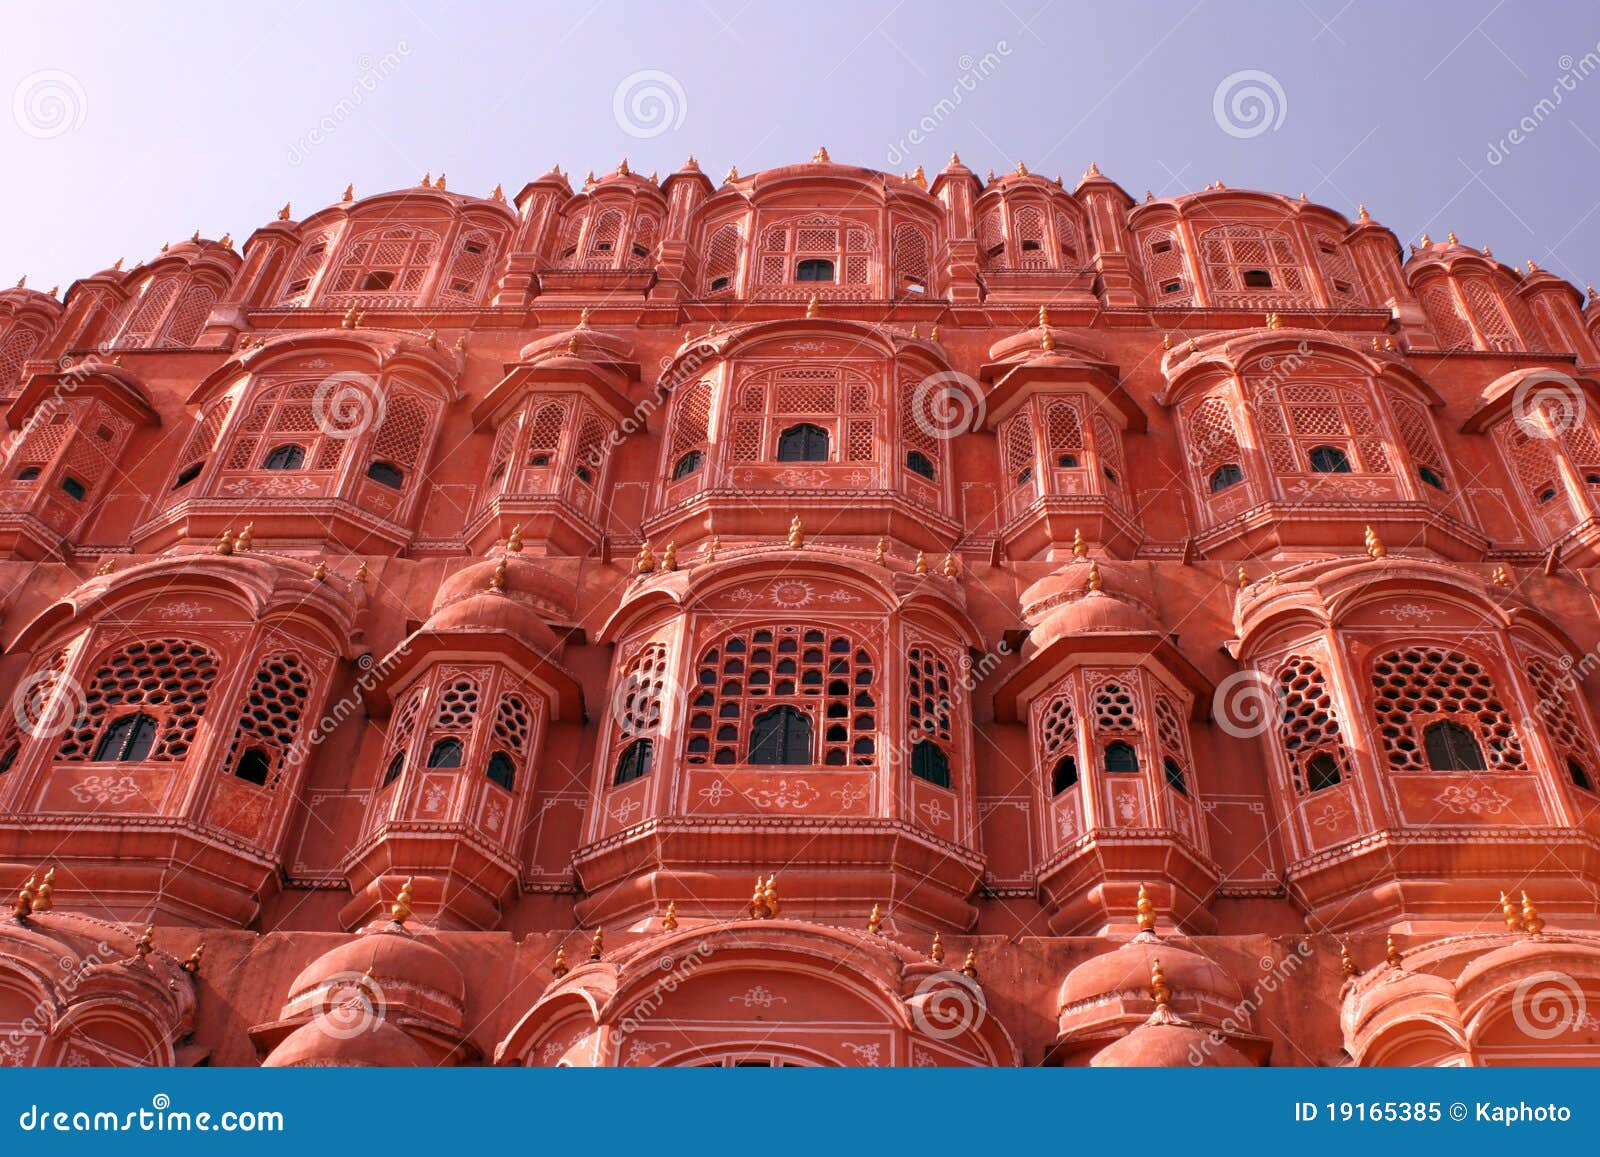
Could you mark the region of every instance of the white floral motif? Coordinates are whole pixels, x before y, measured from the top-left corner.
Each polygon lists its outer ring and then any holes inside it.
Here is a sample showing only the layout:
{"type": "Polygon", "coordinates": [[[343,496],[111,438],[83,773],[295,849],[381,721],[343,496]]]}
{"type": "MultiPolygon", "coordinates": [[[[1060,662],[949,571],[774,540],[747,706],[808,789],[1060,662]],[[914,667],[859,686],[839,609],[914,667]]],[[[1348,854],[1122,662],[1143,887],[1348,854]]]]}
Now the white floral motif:
{"type": "Polygon", "coordinates": [[[830,792],[831,796],[839,801],[842,810],[851,810],[868,796],[868,789],[863,784],[847,784],[830,792]]]}
{"type": "Polygon", "coordinates": [[[621,824],[629,823],[634,813],[642,807],[638,800],[630,797],[619,802],[610,812],[611,817],[617,822],[621,824]]]}
{"type": "Polygon", "coordinates": [[[719,779],[707,787],[699,789],[697,793],[710,807],[719,807],[724,800],[738,793],[723,780],[719,779]]]}
{"type": "Polygon", "coordinates": [[[1114,795],[1114,806],[1118,815],[1124,823],[1131,823],[1139,817],[1139,802],[1137,794],[1129,789],[1123,789],[1114,795]]]}
{"type": "Polygon", "coordinates": [[[499,832],[503,821],[503,811],[499,802],[495,801],[490,804],[485,813],[485,828],[490,832],[499,832]]]}
{"type": "Polygon", "coordinates": [[[769,595],[776,605],[788,608],[798,608],[810,604],[815,598],[815,589],[810,583],[798,580],[786,580],[773,583],[769,588],[769,595]]]}
{"type": "Polygon", "coordinates": [[[442,811],[448,798],[448,792],[442,785],[433,784],[424,789],[421,810],[431,814],[438,813],[442,811]]]}
{"type": "Polygon", "coordinates": [[[1321,811],[1311,818],[1311,824],[1316,827],[1326,828],[1330,833],[1339,825],[1344,817],[1342,810],[1337,808],[1330,802],[1324,805],[1321,811]]]}
{"type": "Polygon", "coordinates": [[[1395,619],[1397,623],[1418,622],[1428,622],[1437,617],[1440,612],[1436,609],[1413,602],[1400,604],[1384,608],[1379,613],[1385,616],[1395,619]]]}
{"type": "Polygon", "coordinates": [[[132,775],[123,775],[119,777],[90,775],[73,787],[70,794],[81,803],[107,803],[119,805],[140,794],[139,788],[132,775]]]}
{"type": "Polygon", "coordinates": [[[919,809],[925,813],[930,824],[941,825],[947,820],[952,818],[952,813],[946,811],[938,799],[930,799],[919,805],[919,809]]]}
{"type": "Polygon", "coordinates": [[[25,1063],[29,1051],[22,1039],[18,1039],[13,1042],[0,1037],[0,1067],[22,1067],[25,1063]]]}
{"type": "Polygon", "coordinates": [[[842,1047],[855,1055],[868,1067],[879,1067],[880,1047],[879,1043],[861,1044],[850,1042],[845,1042],[842,1047]]]}
{"type": "Polygon", "coordinates": [[[804,810],[821,797],[821,792],[810,785],[808,781],[803,779],[796,780],[792,784],[786,779],[779,779],[776,789],[753,789],[747,793],[749,797],[758,807],[767,808],[780,807],[804,810]]]}
{"type": "Polygon", "coordinates": [[[655,1052],[670,1047],[667,1041],[646,1042],[637,1040],[632,1040],[624,1060],[625,1066],[635,1066],[647,1063],[655,1052]]]}
{"type": "Polygon", "coordinates": [[[1453,814],[1496,815],[1505,810],[1511,801],[1508,797],[1489,784],[1481,785],[1476,784],[1460,785],[1453,784],[1440,791],[1433,801],[1453,814]]]}
{"type": "Polygon", "coordinates": [[[757,984],[748,989],[741,995],[732,996],[728,998],[730,1003],[742,1003],[746,1008],[757,1007],[765,1009],[770,1008],[777,1004],[787,1003],[787,998],[779,996],[763,985],[757,984]]]}

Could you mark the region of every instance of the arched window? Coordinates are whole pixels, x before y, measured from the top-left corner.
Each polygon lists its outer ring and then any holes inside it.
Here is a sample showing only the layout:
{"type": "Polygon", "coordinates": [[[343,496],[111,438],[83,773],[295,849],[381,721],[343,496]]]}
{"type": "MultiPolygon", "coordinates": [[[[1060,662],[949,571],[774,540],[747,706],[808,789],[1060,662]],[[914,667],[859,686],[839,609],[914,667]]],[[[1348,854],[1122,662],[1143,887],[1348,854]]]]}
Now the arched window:
{"type": "Polygon", "coordinates": [[[1567,761],[1567,767],[1571,781],[1576,786],[1587,791],[1594,791],[1593,782],[1586,768],[1574,758],[1569,757],[1567,761]]]}
{"type": "Polygon", "coordinates": [[[365,475],[373,481],[388,488],[399,489],[403,486],[404,475],[402,471],[393,464],[386,461],[377,460],[370,463],[365,475]]]}
{"type": "Polygon", "coordinates": [[[647,738],[634,741],[623,750],[616,763],[613,781],[614,786],[621,785],[642,777],[649,773],[653,765],[653,740],[647,738]]]}
{"type": "Polygon", "coordinates": [[[1310,657],[1295,655],[1287,660],[1276,676],[1278,694],[1282,707],[1277,733],[1279,742],[1288,759],[1295,788],[1302,793],[1318,791],[1342,782],[1345,756],[1339,726],[1334,714],[1331,696],[1318,664],[1310,657]]]}
{"type": "Polygon", "coordinates": [[[369,273],[363,279],[359,287],[361,291],[387,291],[393,284],[395,275],[392,271],[382,270],[369,273]]]}
{"type": "Polygon", "coordinates": [[[1109,773],[1133,773],[1139,771],[1139,766],[1137,754],[1133,746],[1123,741],[1118,740],[1108,744],[1104,750],[1103,759],[1104,770],[1109,773]]]}
{"type": "Polygon", "coordinates": [[[911,752],[911,774],[945,789],[951,787],[951,776],[948,758],[938,745],[929,740],[921,740],[913,745],[911,752]]]}
{"type": "Polygon", "coordinates": [[[1060,758],[1053,769],[1052,778],[1052,795],[1059,795],[1065,791],[1077,785],[1079,781],[1079,775],[1076,757],[1070,753],[1060,758]]]}
{"type": "Polygon", "coordinates": [[[41,474],[41,468],[37,466],[27,466],[20,470],[15,477],[17,481],[25,482],[37,480],[41,474]]]}
{"type": "Polygon", "coordinates": [[[1305,764],[1305,784],[1307,792],[1315,792],[1337,785],[1342,779],[1341,770],[1336,760],[1327,752],[1317,752],[1305,764]]]}
{"type": "Polygon", "coordinates": [[[94,753],[93,762],[138,762],[147,758],[153,746],[157,730],[156,720],[142,712],[117,718],[107,727],[94,753]]]}
{"type": "Polygon", "coordinates": [[[206,705],[210,687],[218,672],[216,660],[202,645],[179,640],[157,639],[132,643],[104,657],[84,691],[85,707],[63,737],[57,757],[61,761],[138,758],[160,761],[181,761],[188,755],[206,705]],[[122,716],[112,723],[113,712],[135,707],[145,724],[128,724],[132,716],[122,716]],[[121,723],[120,740],[111,742],[111,731],[121,723]],[[153,729],[153,741],[140,735],[148,728],[153,729]]]}
{"type": "Polygon", "coordinates": [[[674,481],[687,477],[700,469],[704,461],[704,454],[698,450],[691,450],[678,459],[673,469],[672,477],[674,481]]]}
{"type": "Polygon", "coordinates": [[[1273,287],[1273,280],[1269,271],[1260,269],[1251,269],[1243,271],[1242,280],[1244,288],[1257,289],[1269,289],[1273,287]]]}
{"type": "Polygon", "coordinates": [[[81,501],[85,498],[87,491],[85,484],[73,475],[68,474],[62,476],[59,484],[62,491],[75,500],[81,501]]]}
{"type": "Polygon", "coordinates": [[[235,777],[261,787],[266,784],[270,769],[270,759],[265,751],[258,747],[252,747],[245,750],[235,765],[234,772],[235,777]]]}
{"type": "Polygon", "coordinates": [[[386,786],[398,779],[402,773],[404,765],[404,752],[398,752],[394,756],[386,769],[383,780],[383,785],[386,786]]]}
{"type": "Polygon", "coordinates": [[[756,716],[751,728],[748,758],[747,762],[753,765],[810,765],[813,760],[813,727],[810,717],[795,707],[783,705],[756,716]]]}
{"type": "Polygon", "coordinates": [[[930,480],[936,480],[936,470],[933,464],[925,454],[918,450],[910,450],[906,456],[906,468],[913,473],[930,480]]]}
{"type": "Polygon", "coordinates": [[[1418,476],[1423,483],[1441,491],[1446,489],[1444,478],[1440,473],[1428,466],[1420,466],[1418,470],[1418,476]]]}
{"type": "Polygon", "coordinates": [[[297,470],[304,464],[305,452],[302,446],[294,444],[286,444],[273,448],[263,461],[262,468],[266,470],[282,471],[297,470]]]}
{"type": "Polygon", "coordinates": [[[515,768],[512,759],[504,752],[496,751],[491,756],[486,769],[486,777],[492,782],[509,791],[514,790],[515,774],[515,768]]]}
{"type": "Polygon", "coordinates": [[[194,480],[200,473],[205,464],[203,460],[186,467],[177,475],[172,488],[174,490],[180,489],[194,480]]]}
{"type": "Polygon", "coordinates": [[[819,426],[809,423],[804,423],[784,429],[778,438],[777,460],[781,462],[810,462],[827,461],[829,457],[829,433],[819,426]]]}
{"type": "Polygon", "coordinates": [[[1429,768],[1438,771],[1487,770],[1483,755],[1471,730],[1453,722],[1442,720],[1428,725],[1424,730],[1423,737],[1429,768]]]}
{"type": "Polygon", "coordinates": [[[1241,467],[1234,463],[1226,463],[1219,467],[1211,474],[1209,482],[1211,493],[1217,493],[1243,481],[1243,472],[1241,467]]]}
{"type": "Polygon", "coordinates": [[[427,767],[447,769],[461,767],[464,748],[461,741],[455,738],[443,738],[434,743],[427,760],[427,767]]]}
{"type": "Polygon", "coordinates": [[[812,258],[800,260],[796,267],[796,280],[800,282],[833,282],[835,278],[835,267],[832,260],[812,258]]]}
{"type": "Polygon", "coordinates": [[[1166,756],[1163,760],[1163,768],[1166,782],[1169,787],[1184,795],[1189,794],[1182,768],[1175,759],[1166,756]]]}
{"type": "Polygon", "coordinates": [[[1312,448],[1308,456],[1312,471],[1319,473],[1349,473],[1353,470],[1348,456],[1343,450],[1336,447],[1323,445],[1312,448]]]}
{"type": "Polygon", "coordinates": [[[21,748],[20,741],[14,741],[0,754],[0,776],[8,772],[15,763],[20,753],[21,748]]]}

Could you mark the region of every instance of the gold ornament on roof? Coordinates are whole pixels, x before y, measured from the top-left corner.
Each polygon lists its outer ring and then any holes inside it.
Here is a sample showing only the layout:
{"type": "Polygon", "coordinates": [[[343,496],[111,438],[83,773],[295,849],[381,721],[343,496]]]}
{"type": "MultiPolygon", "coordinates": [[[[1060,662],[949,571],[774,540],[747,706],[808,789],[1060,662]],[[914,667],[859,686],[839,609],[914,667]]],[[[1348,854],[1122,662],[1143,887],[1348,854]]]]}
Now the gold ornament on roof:
{"type": "Polygon", "coordinates": [[[1085,174],[1086,177],[1096,177],[1101,175],[1101,171],[1099,170],[1096,162],[1092,160],[1085,174]]]}
{"type": "Polygon", "coordinates": [[[1340,963],[1342,976],[1346,979],[1352,979],[1359,974],[1359,970],[1349,952],[1346,943],[1340,942],[1340,963]]]}
{"type": "Polygon", "coordinates": [[[489,590],[503,592],[507,584],[507,560],[502,556],[497,562],[489,581],[489,590]]]}
{"type": "Polygon", "coordinates": [[[1161,348],[1165,351],[1170,351],[1173,347],[1173,342],[1170,334],[1164,334],[1161,343],[1161,348]]]}
{"type": "Polygon", "coordinates": [[[53,907],[53,882],[55,874],[55,868],[50,868],[45,874],[31,902],[31,913],[38,913],[49,912],[53,907]]]}
{"type": "Polygon", "coordinates": [[[277,219],[281,221],[287,221],[291,219],[292,203],[288,202],[278,211],[277,219]]]}
{"type": "Polygon", "coordinates": [[[1245,569],[1241,564],[1236,573],[1236,583],[1239,590],[1243,592],[1250,584],[1250,579],[1245,569]]]}
{"type": "Polygon", "coordinates": [[[1539,271],[1539,268],[1532,259],[1527,259],[1526,264],[1527,272],[1531,274],[1539,271]]]}
{"type": "Polygon", "coordinates": [[[1016,167],[1016,174],[1020,176],[1026,176],[1030,174],[1024,161],[1019,161],[1016,167]]]}
{"type": "Polygon", "coordinates": [[[19,920],[26,918],[32,912],[32,903],[35,897],[35,886],[36,878],[31,875],[22,885],[13,906],[13,916],[19,920]]]}
{"type": "Polygon", "coordinates": [[[234,545],[237,552],[244,552],[250,550],[253,545],[253,522],[248,522],[236,537],[234,545]]]}
{"type": "Polygon", "coordinates": [[[213,549],[216,554],[225,556],[234,554],[234,545],[232,537],[228,531],[222,532],[213,549]]]}
{"type": "Polygon", "coordinates": [[[881,538],[877,541],[875,552],[874,561],[876,565],[881,566],[885,565],[886,561],[887,542],[885,538],[881,538]]]}
{"type": "Polygon", "coordinates": [[[976,955],[975,950],[969,950],[967,954],[960,970],[963,975],[970,979],[975,981],[979,979],[979,974],[976,962],[976,955]]]}
{"type": "Polygon", "coordinates": [[[1358,219],[1364,221],[1370,220],[1370,215],[1364,203],[1358,204],[1358,219]]]}
{"type": "Polygon", "coordinates": [[[881,905],[875,902],[868,917],[867,928],[870,934],[880,935],[883,921],[881,905]]]}
{"type": "Polygon", "coordinates": [[[803,523],[799,516],[795,515],[791,520],[787,534],[787,544],[790,549],[802,549],[805,544],[805,536],[803,523]]]}
{"type": "Polygon", "coordinates": [[[147,957],[154,949],[153,937],[155,927],[151,924],[146,926],[135,945],[135,953],[141,960],[147,957]]]}
{"type": "Polygon", "coordinates": [[[1420,238],[1420,245],[1424,248],[1430,247],[1433,243],[1430,236],[1425,231],[1420,238]]]}
{"type": "Polygon", "coordinates": [[[521,525],[517,524],[512,527],[506,542],[506,550],[511,553],[520,553],[523,549],[524,543],[521,525]]]}
{"type": "Polygon", "coordinates": [[[780,910],[780,905],[774,875],[769,875],[764,881],[758,874],[748,912],[753,919],[769,919],[775,917],[780,910]]]}
{"type": "Polygon", "coordinates": [[[660,569],[664,571],[675,571],[677,567],[677,554],[675,543],[669,542],[663,552],[660,562],[660,569]]]}
{"type": "Polygon", "coordinates": [[[206,944],[202,940],[196,946],[188,959],[184,961],[180,967],[184,971],[192,976],[199,975],[206,944]]]}
{"type": "Polygon", "coordinates": [[[1499,897],[1504,921],[1509,932],[1518,932],[1523,930],[1522,918],[1517,903],[1508,896],[1506,892],[1502,891],[1499,897]]]}
{"type": "Polygon", "coordinates": [[[959,569],[957,561],[953,553],[947,553],[944,560],[941,570],[942,574],[946,577],[956,577],[959,573],[959,569]]]}
{"type": "Polygon", "coordinates": [[[1457,236],[1454,231],[1449,231],[1447,234],[1448,240],[1451,245],[1455,245],[1459,244],[1457,236]]]}
{"type": "MultiPolygon", "coordinates": [[[[929,334],[929,341],[937,344],[940,340],[940,326],[936,324],[931,327],[929,334]]],[[[1591,298],[1593,295],[1593,290],[1591,286],[1591,298]]]]}
{"type": "Polygon", "coordinates": [[[431,171],[424,174],[423,178],[419,182],[417,187],[426,189],[431,187],[432,181],[431,171]]]}
{"type": "Polygon", "coordinates": [[[500,203],[504,203],[505,199],[503,188],[501,183],[497,182],[491,192],[491,200],[500,203]]]}
{"type": "Polygon", "coordinates": [[[925,556],[920,550],[916,557],[914,568],[914,573],[925,576],[928,572],[928,567],[925,556]]]}
{"type": "Polygon", "coordinates": [[[616,171],[620,175],[626,176],[632,174],[626,157],[622,158],[616,171]]]}
{"type": "Polygon", "coordinates": [[[394,923],[402,925],[413,915],[412,903],[413,895],[414,877],[407,876],[396,898],[390,909],[390,916],[394,923]]]}
{"type": "Polygon", "coordinates": [[[345,203],[350,203],[353,199],[353,183],[348,184],[343,192],[341,200],[345,203]]]}
{"type": "Polygon", "coordinates": [[[930,958],[937,963],[943,963],[945,952],[940,934],[936,932],[930,951],[930,958]]]}
{"type": "Polygon", "coordinates": [[[592,936],[590,950],[590,961],[599,961],[602,957],[604,946],[604,937],[603,928],[597,928],[592,936]]]}
{"type": "Polygon", "coordinates": [[[1492,258],[1493,254],[1491,248],[1487,244],[1482,248],[1483,255],[1487,258],[1492,258]]]}
{"type": "Polygon", "coordinates": [[[1082,535],[1081,529],[1074,529],[1071,550],[1074,558],[1079,559],[1086,557],[1087,553],[1087,549],[1085,541],[1082,535]]]}
{"type": "Polygon", "coordinates": [[[1502,565],[1495,568],[1492,575],[1492,580],[1493,585],[1503,588],[1507,588],[1513,585],[1512,577],[1509,571],[1502,565]]]}
{"type": "Polygon", "coordinates": [[[1089,566],[1089,571],[1087,589],[1091,592],[1097,592],[1102,590],[1103,583],[1102,578],[1097,561],[1091,560],[1089,566]]]}
{"type": "Polygon", "coordinates": [[[1545,922],[1541,917],[1537,908],[1527,892],[1522,891],[1522,918],[1523,930],[1530,936],[1537,937],[1541,935],[1545,922]]]}
{"type": "Polygon", "coordinates": [[[561,979],[569,973],[570,969],[565,956],[564,947],[559,947],[552,968],[552,976],[557,979],[561,979]]]}
{"type": "Polygon", "coordinates": [[[662,930],[668,932],[675,931],[678,926],[675,901],[670,901],[662,920],[662,930]]]}
{"type": "Polygon", "coordinates": [[[1365,550],[1369,557],[1374,560],[1380,560],[1386,557],[1387,551],[1382,541],[1372,527],[1367,525],[1364,532],[1365,550]]]}
{"type": "Polygon", "coordinates": [[[1402,955],[1391,934],[1386,939],[1385,957],[1387,965],[1394,970],[1402,967],[1402,955]]]}
{"type": "Polygon", "coordinates": [[[720,538],[714,534],[709,541],[706,547],[704,561],[707,563],[715,562],[720,546],[720,538]]]}
{"type": "Polygon", "coordinates": [[[328,573],[326,562],[319,559],[315,565],[313,571],[313,579],[318,582],[325,581],[328,573]]]}
{"type": "Polygon", "coordinates": [[[647,539],[641,545],[635,564],[635,573],[644,574],[653,571],[656,566],[656,560],[647,539]]]}
{"type": "Polygon", "coordinates": [[[1146,886],[1141,883],[1136,902],[1136,914],[1137,924],[1140,932],[1153,932],[1156,926],[1157,914],[1155,906],[1148,893],[1146,886]]]}
{"type": "Polygon", "coordinates": [[[1166,979],[1159,958],[1151,961],[1150,990],[1152,998],[1158,1007],[1166,1007],[1170,1002],[1174,991],[1166,979]]]}
{"type": "Polygon", "coordinates": [[[831,159],[825,146],[819,147],[813,156],[812,163],[830,163],[831,159]]]}
{"type": "Polygon", "coordinates": [[[115,566],[114,562],[108,559],[99,566],[95,573],[98,577],[112,574],[115,570],[115,566]]]}
{"type": "Polygon", "coordinates": [[[366,562],[362,561],[358,566],[355,573],[354,578],[357,583],[364,585],[369,581],[370,573],[366,562]]]}
{"type": "Polygon", "coordinates": [[[820,301],[818,296],[813,294],[806,306],[805,315],[806,319],[815,319],[819,316],[820,310],[820,301]]]}

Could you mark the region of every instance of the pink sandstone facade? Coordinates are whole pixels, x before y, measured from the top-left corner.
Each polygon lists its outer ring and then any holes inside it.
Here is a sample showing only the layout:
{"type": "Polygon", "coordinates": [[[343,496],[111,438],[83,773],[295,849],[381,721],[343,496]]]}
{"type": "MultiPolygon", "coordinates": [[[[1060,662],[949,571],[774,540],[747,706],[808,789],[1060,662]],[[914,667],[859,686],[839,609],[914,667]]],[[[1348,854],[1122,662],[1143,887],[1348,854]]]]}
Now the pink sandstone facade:
{"type": "Polygon", "coordinates": [[[1544,270],[1512,268],[1452,237],[1408,246],[1376,221],[1286,196],[1223,188],[1139,202],[1092,166],[1072,188],[1025,170],[982,179],[955,159],[931,181],[833,163],[823,151],[809,162],[713,182],[693,162],[662,180],[620,169],[576,184],[554,169],[509,200],[448,191],[442,179],[267,222],[242,245],[196,237],[50,292],[0,291],[0,697],[0,1033],[0,1065],[1463,1065],[1600,1061],[1600,738],[1595,731],[1600,637],[1600,303],[1544,270]]]}

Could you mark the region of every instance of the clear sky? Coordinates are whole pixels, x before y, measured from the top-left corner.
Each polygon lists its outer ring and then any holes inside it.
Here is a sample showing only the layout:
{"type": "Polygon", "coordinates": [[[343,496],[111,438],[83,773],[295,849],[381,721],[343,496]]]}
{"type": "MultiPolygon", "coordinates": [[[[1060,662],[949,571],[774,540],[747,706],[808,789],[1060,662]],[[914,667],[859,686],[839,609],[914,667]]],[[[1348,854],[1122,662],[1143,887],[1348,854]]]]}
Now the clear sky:
{"type": "Polygon", "coordinates": [[[35,288],[68,283],[121,257],[137,260],[194,231],[242,239],[290,199],[299,217],[335,200],[350,180],[360,194],[414,184],[424,171],[447,172],[451,189],[487,193],[498,180],[511,192],[555,163],[575,175],[612,169],[624,154],[639,172],[673,170],[692,152],[713,177],[806,159],[823,143],[836,161],[934,173],[955,149],[978,172],[1016,165],[1075,181],[1091,160],[1136,197],[1192,190],[1212,182],[1300,193],[1352,215],[1359,200],[1404,240],[1450,231],[1512,263],[1531,258],[1578,284],[1600,280],[1600,9],[1594,1],[1379,3],[1367,0],[1071,4],[1064,0],[861,0],[778,5],[751,0],[697,0],[669,5],[600,0],[565,3],[349,3],[155,4],[4,1],[0,6],[0,90],[11,115],[0,117],[0,285],[26,272],[35,288]]]}

